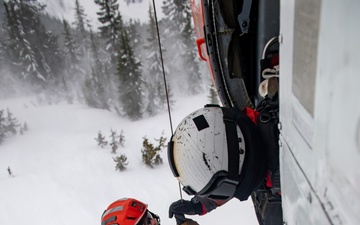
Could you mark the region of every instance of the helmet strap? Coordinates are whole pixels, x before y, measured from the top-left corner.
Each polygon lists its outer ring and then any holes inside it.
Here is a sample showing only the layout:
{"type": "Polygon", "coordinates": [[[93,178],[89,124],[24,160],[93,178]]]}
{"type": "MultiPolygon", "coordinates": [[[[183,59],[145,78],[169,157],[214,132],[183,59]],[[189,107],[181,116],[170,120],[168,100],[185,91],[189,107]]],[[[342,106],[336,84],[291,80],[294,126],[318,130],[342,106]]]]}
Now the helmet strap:
{"type": "Polygon", "coordinates": [[[232,119],[233,115],[233,111],[226,108],[222,108],[223,114],[224,115],[223,119],[225,126],[227,143],[228,153],[228,177],[230,180],[239,181],[239,172],[240,158],[239,143],[236,126],[237,128],[237,123],[232,119]]]}

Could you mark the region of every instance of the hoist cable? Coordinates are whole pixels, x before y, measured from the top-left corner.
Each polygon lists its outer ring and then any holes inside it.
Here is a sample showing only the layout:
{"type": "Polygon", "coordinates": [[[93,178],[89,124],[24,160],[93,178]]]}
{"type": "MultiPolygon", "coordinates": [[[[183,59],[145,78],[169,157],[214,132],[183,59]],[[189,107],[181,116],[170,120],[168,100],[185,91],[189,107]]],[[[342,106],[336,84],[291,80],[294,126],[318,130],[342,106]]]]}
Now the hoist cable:
{"type": "MultiPolygon", "coordinates": [[[[163,77],[165,90],[167,102],[168,112],[170,125],[171,131],[171,138],[173,135],[173,128],[172,123],[170,106],[169,95],[167,85],[165,72],[164,65],[162,50],[161,45],[159,29],[157,17],[155,2],[155,0],[152,0],[154,10],[154,14],[158,41],[160,56],[161,63],[162,67],[163,77]]],[[[180,195],[180,198],[183,199],[180,182],[178,182],[180,195]]]]}
{"type": "Polygon", "coordinates": [[[165,73],[163,57],[161,45],[159,29],[158,24],[157,15],[156,11],[155,0],[152,0],[154,9],[154,13],[156,28],[157,33],[158,41],[160,56],[160,57],[162,68],[164,83],[166,96],[167,102],[168,111],[170,124],[171,131],[171,135],[173,135],[173,129],[171,115],[169,97],[167,85],[165,73]]]}

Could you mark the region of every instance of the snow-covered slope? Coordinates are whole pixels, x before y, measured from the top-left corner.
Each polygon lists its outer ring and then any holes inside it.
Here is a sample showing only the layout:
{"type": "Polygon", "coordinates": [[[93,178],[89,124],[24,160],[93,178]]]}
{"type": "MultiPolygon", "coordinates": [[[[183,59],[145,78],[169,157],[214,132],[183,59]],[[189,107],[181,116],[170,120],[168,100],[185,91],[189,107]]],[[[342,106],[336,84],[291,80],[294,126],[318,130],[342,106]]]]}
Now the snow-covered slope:
{"type": "MultiPolygon", "coordinates": [[[[175,224],[175,219],[168,219],[168,206],[180,197],[177,180],[173,177],[167,161],[166,150],[162,151],[163,164],[153,169],[148,168],[142,163],[141,152],[143,137],[147,137],[149,141],[155,144],[154,138],[159,138],[164,130],[165,137],[170,138],[170,127],[167,113],[165,112],[155,117],[132,122],[120,117],[115,113],[104,110],[92,109],[79,104],[40,105],[34,98],[0,100],[0,110],[8,108],[21,123],[27,122],[29,131],[22,135],[17,135],[6,140],[0,146],[0,225],[21,225],[25,224],[40,225],[77,225],[81,224],[92,225],[99,225],[102,212],[110,203],[122,197],[135,197],[149,204],[149,209],[157,213],[161,218],[163,225],[175,224]],[[125,146],[118,149],[117,155],[126,154],[130,163],[124,172],[115,171],[115,162],[113,161],[110,147],[100,148],[94,139],[100,130],[109,141],[110,129],[115,130],[119,133],[123,129],[125,138],[125,146]],[[9,166],[14,176],[9,176],[7,169],[9,166]]],[[[243,202],[233,199],[228,203],[205,216],[192,216],[201,224],[257,224],[251,201],[243,202]]],[[[207,103],[207,92],[190,98],[178,99],[172,113],[174,129],[185,116],[207,103]]],[[[187,195],[183,193],[184,198],[189,199],[187,195]]]]}

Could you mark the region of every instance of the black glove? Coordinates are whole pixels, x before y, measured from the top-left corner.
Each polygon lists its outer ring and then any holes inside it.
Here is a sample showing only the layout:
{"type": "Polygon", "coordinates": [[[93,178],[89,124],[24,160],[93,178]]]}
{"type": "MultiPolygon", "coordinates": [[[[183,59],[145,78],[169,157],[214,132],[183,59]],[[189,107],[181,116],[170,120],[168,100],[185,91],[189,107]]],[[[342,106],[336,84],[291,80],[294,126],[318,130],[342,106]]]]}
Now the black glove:
{"type": "MultiPolygon", "coordinates": [[[[173,214],[175,215],[176,223],[177,225],[181,225],[182,224],[187,220],[189,219],[185,218],[184,214],[173,214]]],[[[172,217],[173,216],[169,217],[172,218],[172,217]]]]}
{"type": "Polygon", "coordinates": [[[195,201],[179,200],[170,205],[169,210],[169,218],[172,218],[175,214],[175,218],[177,222],[177,224],[181,224],[185,221],[187,220],[184,215],[184,214],[189,215],[193,215],[200,214],[202,211],[202,206],[200,202],[199,201],[195,201]]]}
{"type": "Polygon", "coordinates": [[[180,225],[199,225],[197,222],[191,219],[188,219],[183,223],[180,225]]]}

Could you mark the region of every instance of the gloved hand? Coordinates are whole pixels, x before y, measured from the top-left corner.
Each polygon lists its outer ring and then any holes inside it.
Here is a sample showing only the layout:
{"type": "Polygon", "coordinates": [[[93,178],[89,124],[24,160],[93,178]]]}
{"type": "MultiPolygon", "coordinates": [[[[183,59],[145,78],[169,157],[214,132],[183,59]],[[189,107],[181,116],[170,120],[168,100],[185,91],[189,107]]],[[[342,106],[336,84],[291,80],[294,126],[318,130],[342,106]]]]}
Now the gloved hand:
{"type": "Polygon", "coordinates": [[[183,200],[182,199],[172,203],[169,208],[169,218],[172,218],[175,214],[175,218],[176,220],[178,225],[182,224],[188,220],[190,219],[185,218],[184,214],[188,215],[192,215],[199,214],[202,212],[202,206],[200,202],[198,202],[183,200]]]}
{"type": "Polygon", "coordinates": [[[182,225],[199,225],[197,222],[191,219],[187,219],[186,221],[181,224],[182,225]]]}
{"type": "Polygon", "coordinates": [[[176,218],[177,225],[200,225],[195,221],[194,221],[191,219],[185,218],[184,214],[174,214],[175,216],[175,220],[176,218]]]}

